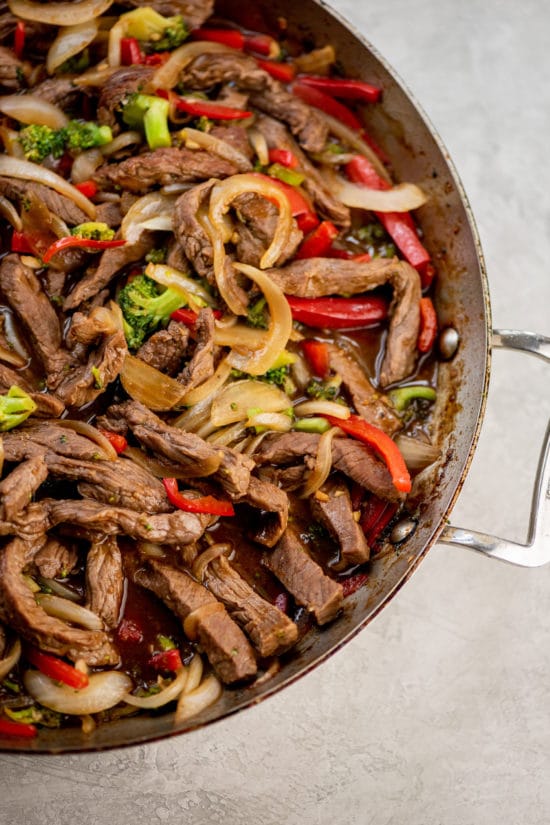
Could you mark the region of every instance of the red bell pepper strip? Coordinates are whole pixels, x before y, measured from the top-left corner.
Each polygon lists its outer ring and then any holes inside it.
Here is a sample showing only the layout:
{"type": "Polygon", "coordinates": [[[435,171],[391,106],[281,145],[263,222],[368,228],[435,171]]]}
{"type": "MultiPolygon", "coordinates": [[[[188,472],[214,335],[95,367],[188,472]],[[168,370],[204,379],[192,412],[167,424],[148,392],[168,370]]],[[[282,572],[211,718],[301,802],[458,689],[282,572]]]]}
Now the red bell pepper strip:
{"type": "Polygon", "coordinates": [[[40,672],[54,680],[62,682],[67,685],[76,689],[81,689],[87,687],[89,683],[88,675],[82,672],[55,656],[43,652],[33,647],[26,649],[25,654],[28,661],[36,667],[40,672]]]}
{"type": "Polygon", "coordinates": [[[320,221],[316,214],[308,211],[297,215],[295,217],[297,225],[304,235],[308,234],[319,225],[320,221]]]}
{"type": "Polygon", "coordinates": [[[325,220],[304,239],[295,256],[296,259],[302,259],[318,257],[322,257],[327,254],[339,232],[337,228],[332,222],[325,220]]]}
{"type": "Polygon", "coordinates": [[[148,66],[158,66],[162,65],[167,62],[171,55],[171,51],[164,51],[162,52],[158,52],[146,55],[144,55],[143,59],[143,63],[148,66]]]}
{"type": "Polygon", "coordinates": [[[320,222],[317,216],[313,210],[311,204],[301,191],[295,187],[285,183],[277,178],[273,178],[259,173],[252,173],[268,180],[282,190],[289,200],[292,216],[296,219],[299,229],[305,234],[316,228],[320,222]]]}
{"type": "Polygon", "coordinates": [[[420,314],[420,331],[417,344],[418,350],[422,353],[428,352],[433,346],[436,340],[438,325],[436,312],[431,298],[427,297],[422,297],[419,302],[420,314]]]}
{"type": "Polygon", "coordinates": [[[382,92],[381,88],[372,85],[362,81],[343,78],[330,78],[319,76],[300,75],[299,82],[325,93],[338,98],[375,103],[380,99],[382,92]]]}
{"type": "MultiPolygon", "coordinates": [[[[182,323],[190,327],[194,327],[199,314],[187,308],[181,308],[171,313],[170,319],[182,323]]],[[[222,310],[213,310],[213,314],[216,319],[222,318],[222,310]]]]}
{"type": "Polygon", "coordinates": [[[173,506],[186,512],[201,513],[208,513],[213,515],[226,516],[234,516],[235,512],[233,506],[230,501],[217,499],[209,495],[194,499],[187,498],[179,492],[176,478],[163,478],[162,481],[166,491],[168,499],[173,506]]]}
{"type": "Polygon", "coordinates": [[[32,246],[26,233],[14,230],[12,234],[11,245],[11,251],[23,254],[27,254],[34,255],[35,253],[33,246],[32,246]]]}
{"type": "Polygon", "coordinates": [[[19,60],[23,59],[26,37],[26,33],[25,24],[23,20],[18,20],[15,30],[14,35],[14,52],[16,56],[19,60]]]}
{"type": "Polygon", "coordinates": [[[408,493],[411,489],[411,481],[409,473],[402,455],[394,441],[384,432],[379,428],[369,423],[359,416],[353,414],[347,419],[339,419],[329,415],[324,415],[331,425],[340,427],[343,431],[373,448],[378,455],[385,461],[392,478],[395,488],[401,492],[408,493]]]}
{"type": "Polygon", "coordinates": [[[131,37],[122,37],[120,43],[120,60],[122,65],[127,66],[138,64],[142,64],[144,61],[144,55],[142,51],[138,39],[131,37]]]}
{"type": "Polygon", "coordinates": [[[181,656],[179,650],[173,649],[156,653],[149,659],[149,665],[155,669],[161,671],[169,671],[176,672],[182,669],[183,666],[181,656]]]}
{"type": "Polygon", "coordinates": [[[272,37],[266,34],[255,32],[244,33],[244,47],[245,51],[260,54],[272,59],[279,57],[281,50],[279,43],[272,37]]]}
{"type": "Polygon", "coordinates": [[[33,724],[16,722],[5,718],[0,718],[0,736],[10,736],[30,738],[34,738],[38,733],[37,729],[33,724]]]}
{"type": "Polygon", "coordinates": [[[204,116],[214,120],[229,120],[244,119],[252,116],[252,112],[222,105],[212,101],[193,98],[187,98],[179,96],[172,92],[168,92],[159,88],[156,93],[158,96],[172,101],[178,110],[195,117],[200,117],[204,116]]]}
{"type": "Polygon", "coordinates": [[[126,449],[128,445],[126,438],[122,435],[108,430],[103,429],[99,429],[99,431],[110,443],[115,450],[117,454],[123,453],[126,449]]]}
{"type": "Polygon", "coordinates": [[[296,74],[296,69],[293,63],[264,60],[258,58],[256,61],[259,67],[268,73],[273,78],[285,84],[291,83],[296,74]]]}
{"type": "Polygon", "coordinates": [[[248,33],[235,29],[223,29],[203,27],[192,30],[190,37],[193,39],[220,43],[236,50],[254,52],[272,58],[277,57],[280,53],[280,47],[276,40],[269,35],[258,33],[248,33]]]}
{"type": "Polygon", "coordinates": [[[368,579],[368,573],[361,572],[347,577],[340,582],[342,586],[343,594],[344,598],[354,593],[363,586],[368,579]]]}
{"type": "Polygon", "coordinates": [[[304,83],[299,79],[293,83],[291,89],[292,93],[301,99],[309,105],[319,109],[343,123],[347,126],[355,131],[361,132],[364,128],[363,125],[356,115],[351,112],[348,108],[329,95],[318,89],[304,83]]]}
{"type": "Polygon", "coordinates": [[[371,496],[367,502],[360,523],[360,525],[365,535],[368,545],[372,546],[397,512],[399,505],[382,500],[375,496],[371,496]]]}
{"type": "Polygon", "coordinates": [[[301,347],[304,353],[306,359],[315,376],[325,379],[330,371],[329,353],[327,343],[313,339],[304,339],[301,343],[301,347]]]}
{"type": "Polygon", "coordinates": [[[287,149],[272,148],[268,150],[269,163],[277,163],[290,169],[296,169],[299,165],[298,159],[292,151],[287,149]]]}
{"type": "Polygon", "coordinates": [[[126,241],[121,239],[117,240],[96,240],[77,237],[79,236],[68,236],[59,239],[49,247],[42,257],[43,264],[47,264],[57,253],[69,248],[78,248],[94,250],[102,250],[119,247],[125,245],[126,241]]]}
{"type": "Polygon", "coordinates": [[[92,180],[88,180],[82,182],[78,184],[74,184],[76,189],[87,198],[92,198],[97,194],[98,190],[98,185],[92,180]]]}
{"type": "Polygon", "coordinates": [[[379,296],[357,297],[337,297],[303,298],[286,295],[290,307],[293,319],[313,327],[333,329],[356,328],[364,327],[379,322],[387,317],[388,306],[387,301],[379,296]]]}

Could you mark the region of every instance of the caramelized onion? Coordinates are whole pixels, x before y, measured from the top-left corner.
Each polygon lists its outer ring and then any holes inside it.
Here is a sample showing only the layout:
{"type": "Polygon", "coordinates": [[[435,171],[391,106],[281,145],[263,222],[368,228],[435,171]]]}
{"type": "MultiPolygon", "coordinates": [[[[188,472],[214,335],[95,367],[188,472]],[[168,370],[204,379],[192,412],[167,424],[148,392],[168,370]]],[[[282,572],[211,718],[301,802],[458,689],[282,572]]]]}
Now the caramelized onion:
{"type": "Polygon", "coordinates": [[[103,14],[112,4],[114,0],[82,0],[78,2],[54,2],[42,3],[29,0],[8,0],[10,11],[17,17],[36,22],[64,27],[69,22],[75,25],[91,20],[103,14]]]}
{"type": "Polygon", "coordinates": [[[191,661],[187,667],[188,673],[188,678],[184,689],[183,694],[189,693],[197,688],[201,681],[203,673],[203,662],[202,657],[198,654],[196,652],[191,661]]]}
{"type": "Polygon", "coordinates": [[[96,206],[77,189],[59,175],[41,165],[13,157],[0,155],[0,176],[4,176],[33,181],[44,185],[69,198],[94,221],[96,214],[96,206]]]}
{"type": "Polygon", "coordinates": [[[351,414],[349,408],[342,404],[326,400],[314,400],[300,403],[294,407],[294,412],[297,416],[318,415],[328,415],[345,420],[349,418],[351,414]]]}
{"type": "MultiPolygon", "coordinates": [[[[190,432],[195,432],[204,422],[208,420],[213,399],[215,392],[212,392],[196,403],[172,421],[172,425],[190,432]]],[[[230,369],[227,374],[229,377],[230,369]]]]}
{"type": "Polygon", "coordinates": [[[110,709],[124,699],[132,687],[132,682],[129,676],[120,671],[107,671],[90,674],[88,686],[79,690],[60,684],[37,670],[27,670],[23,678],[25,687],[30,695],[41,704],[57,712],[72,715],[82,715],[101,712],[110,709]]]}
{"type": "Polygon", "coordinates": [[[419,187],[412,183],[401,183],[385,190],[373,189],[348,181],[331,170],[326,170],[324,176],[332,193],[346,206],[379,212],[407,212],[415,209],[426,203],[427,197],[419,187]]]}
{"type": "Polygon", "coordinates": [[[104,459],[112,461],[117,460],[117,454],[114,448],[108,439],[100,433],[98,429],[86,422],[78,420],[62,419],[56,421],[57,425],[71,430],[88,438],[99,446],[104,454],[104,459]]]}
{"type": "Polygon", "coordinates": [[[204,574],[209,563],[221,555],[227,555],[232,549],[232,544],[225,542],[219,542],[214,544],[213,544],[197,556],[192,566],[192,571],[193,575],[198,582],[203,582],[204,574]]]}
{"type": "Polygon", "coordinates": [[[210,674],[197,688],[189,693],[183,693],[179,699],[177,708],[175,714],[175,722],[180,723],[196,715],[209,706],[218,700],[222,692],[222,687],[220,682],[214,674],[210,674]]]}
{"type": "Polygon", "coordinates": [[[251,170],[252,166],[248,158],[226,141],[200,130],[187,127],[180,131],[179,135],[184,141],[187,148],[194,148],[194,144],[200,148],[212,153],[233,163],[237,168],[239,172],[247,172],[251,170]]]}
{"type": "Polygon", "coordinates": [[[246,379],[232,382],[214,398],[211,410],[210,419],[213,425],[219,427],[248,419],[252,409],[264,412],[278,412],[287,409],[291,406],[291,402],[287,395],[279,388],[266,382],[246,379]]]}
{"type": "Polygon", "coordinates": [[[155,709],[163,706],[179,697],[185,686],[188,676],[188,672],[186,668],[182,667],[178,672],[174,680],[165,688],[158,693],[145,697],[135,696],[129,693],[122,698],[127,704],[144,709],[155,709]]]}
{"type": "Polygon", "coordinates": [[[358,152],[368,158],[380,176],[389,183],[392,182],[388,172],[379,158],[369,145],[360,137],[358,133],[335,118],[317,109],[316,112],[327,124],[332,133],[358,152]]]}
{"type": "Polygon", "coordinates": [[[230,375],[232,368],[227,355],[219,364],[213,375],[207,380],[195,388],[187,392],[182,398],[181,403],[187,405],[194,405],[216,394],[226,382],[230,375]]]}
{"type": "Polygon", "coordinates": [[[34,124],[47,126],[53,129],[59,129],[67,125],[68,118],[61,108],[56,105],[30,93],[22,95],[9,95],[0,97],[0,111],[7,116],[24,124],[34,124]]]}
{"type": "Polygon", "coordinates": [[[9,349],[0,344],[0,360],[19,368],[25,366],[27,359],[23,358],[19,353],[14,350],[9,349]]]}
{"type": "Polygon", "coordinates": [[[67,599],[74,602],[80,602],[80,595],[70,588],[54,579],[46,578],[48,577],[38,576],[38,581],[41,587],[46,587],[54,593],[64,599],[67,599]]]}
{"type": "Polygon", "coordinates": [[[184,44],[173,51],[169,59],[162,65],[157,70],[147,85],[145,90],[153,92],[160,88],[168,90],[173,88],[177,84],[181,71],[196,57],[206,53],[229,52],[235,51],[222,44],[206,41],[192,41],[184,44]]]}
{"type": "Polygon", "coordinates": [[[262,412],[251,416],[247,421],[245,426],[250,427],[257,427],[266,428],[272,431],[279,432],[288,432],[292,426],[292,421],[290,417],[283,413],[274,413],[262,412]]]}
{"type": "Polygon", "coordinates": [[[103,629],[103,623],[99,616],[81,605],[74,602],[68,599],[53,595],[47,594],[36,594],[36,601],[48,615],[93,631],[99,631],[103,629]]]}
{"type": "Polygon", "coordinates": [[[119,377],[126,392],[135,400],[140,402],[154,411],[164,411],[169,410],[182,402],[184,390],[183,385],[136,357],[129,354],[126,357],[119,377]]]}
{"type": "Polygon", "coordinates": [[[17,663],[21,655],[22,648],[19,638],[16,638],[8,653],[4,658],[0,660],[0,682],[3,681],[17,663]]]}
{"type": "Polygon", "coordinates": [[[120,233],[122,238],[132,244],[138,241],[144,230],[173,231],[173,212],[176,198],[157,192],[151,192],[135,201],[124,217],[120,229],[120,233]]]}
{"type": "Polygon", "coordinates": [[[214,428],[214,432],[207,437],[206,440],[213,445],[228,446],[245,434],[247,428],[240,422],[220,429],[214,428]]]}
{"type": "Polygon", "coordinates": [[[301,498],[308,498],[319,489],[326,480],[332,468],[332,440],[337,435],[341,435],[343,431],[336,427],[332,427],[320,436],[314,467],[309,474],[300,494],[301,498]]]}
{"type": "Polygon", "coordinates": [[[422,441],[419,438],[403,435],[396,436],[395,441],[404,459],[408,469],[417,470],[422,470],[434,463],[440,456],[440,451],[430,443],[422,441]]]}
{"type": "Polygon", "coordinates": [[[255,152],[261,166],[268,166],[269,162],[269,150],[265,136],[259,130],[254,127],[248,128],[248,134],[249,140],[255,152]]]}
{"type": "Polygon", "coordinates": [[[143,140],[143,136],[140,132],[134,131],[125,131],[115,137],[113,140],[101,147],[100,151],[104,157],[111,157],[129,146],[142,144],[143,140]]]}
{"type": "Polygon", "coordinates": [[[93,148],[79,153],[74,159],[71,170],[71,179],[74,184],[78,184],[91,179],[99,166],[103,163],[103,156],[101,152],[98,148],[93,148]]]}
{"type": "MultiPolygon", "coordinates": [[[[159,264],[149,263],[145,271],[146,275],[160,284],[178,291],[186,298],[191,301],[194,297],[204,304],[213,305],[214,301],[210,294],[199,282],[185,273],[164,264],[159,264]]],[[[173,204],[176,198],[170,198],[173,204]]]]}
{"type": "MultiPolygon", "coordinates": [[[[60,28],[56,37],[48,51],[46,63],[46,67],[48,74],[53,74],[55,70],[68,60],[78,54],[89,45],[93,42],[98,32],[98,24],[97,20],[92,18],[83,22],[68,26],[65,25],[60,28]]],[[[73,8],[76,4],[72,4],[73,8]]]]}

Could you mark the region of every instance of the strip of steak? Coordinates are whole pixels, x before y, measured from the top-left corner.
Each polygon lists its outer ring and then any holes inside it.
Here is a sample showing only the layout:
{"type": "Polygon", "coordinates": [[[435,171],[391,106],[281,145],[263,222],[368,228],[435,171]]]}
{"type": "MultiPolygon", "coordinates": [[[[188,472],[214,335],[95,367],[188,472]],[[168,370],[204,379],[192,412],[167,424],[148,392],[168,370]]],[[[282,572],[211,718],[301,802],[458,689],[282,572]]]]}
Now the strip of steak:
{"type": "Polygon", "coordinates": [[[78,554],[74,548],[63,543],[57,538],[53,536],[48,536],[46,541],[34,557],[33,562],[40,575],[48,579],[59,577],[66,578],[75,566],[78,560],[78,554]]]}
{"type": "MultiPolygon", "coordinates": [[[[261,196],[254,193],[246,193],[237,197],[233,202],[233,206],[241,222],[236,231],[238,238],[236,246],[238,261],[258,267],[262,257],[271,243],[275,233],[278,220],[278,208],[272,203],[261,196]]],[[[298,229],[296,221],[292,218],[292,227],[287,245],[275,265],[280,266],[293,257],[303,237],[303,233],[298,229]]]]}
{"type": "Polygon", "coordinates": [[[320,522],[329,532],[339,546],[340,550],[340,559],[335,569],[345,569],[353,564],[361,564],[367,561],[370,555],[370,549],[360,525],[355,521],[348,487],[343,484],[332,484],[323,486],[322,491],[329,496],[327,501],[313,497],[310,501],[310,506],[313,517],[320,522]]]}
{"type": "Polygon", "coordinates": [[[206,278],[213,283],[213,250],[210,238],[203,228],[197,216],[201,208],[206,208],[215,181],[209,180],[190,189],[179,197],[175,204],[174,217],[174,232],[180,247],[188,260],[200,276],[206,278]]]}
{"type": "Polygon", "coordinates": [[[215,332],[213,311],[209,308],[204,308],[199,311],[195,324],[196,346],[192,357],[176,379],[182,384],[187,392],[201,384],[214,374],[214,336],[215,332]]]}
{"type": "Polygon", "coordinates": [[[0,483],[0,518],[5,521],[11,521],[23,510],[27,507],[35,492],[46,479],[49,471],[42,455],[37,455],[17,465],[0,483]]]}
{"type": "Polygon", "coordinates": [[[26,198],[35,199],[45,206],[48,210],[70,225],[78,225],[89,220],[88,216],[70,199],[43,184],[12,178],[0,177],[0,193],[9,199],[15,201],[20,204],[26,198]]]}
{"type": "Polygon", "coordinates": [[[108,628],[112,629],[117,626],[121,612],[124,590],[124,577],[121,553],[119,549],[116,536],[110,536],[93,542],[88,553],[86,563],[86,591],[87,599],[86,606],[100,617],[108,628]]]}
{"type": "Polygon", "coordinates": [[[62,400],[67,407],[82,407],[92,402],[103,392],[107,386],[117,378],[122,368],[128,350],[124,332],[117,329],[113,334],[105,336],[102,342],[90,355],[86,364],[77,367],[68,372],[56,388],[56,393],[62,400]]]}
{"type": "Polygon", "coordinates": [[[181,323],[171,321],[166,328],[155,332],[139,349],[136,354],[139,359],[158,370],[168,375],[173,376],[180,371],[182,361],[186,353],[189,340],[189,329],[181,323]]]}
{"type": "Polygon", "coordinates": [[[63,412],[65,407],[62,401],[54,396],[46,392],[37,391],[23,375],[23,374],[12,369],[3,364],[0,364],[0,392],[7,392],[10,388],[15,385],[29,394],[37,406],[36,411],[32,414],[31,418],[36,418],[40,417],[49,418],[58,418],[63,412]]]}
{"type": "Polygon", "coordinates": [[[273,547],[282,536],[287,526],[289,509],[289,501],[285,492],[267,481],[259,479],[254,476],[250,476],[248,487],[242,498],[234,498],[235,503],[245,503],[254,509],[246,520],[248,535],[257,542],[268,547],[273,547]]]}

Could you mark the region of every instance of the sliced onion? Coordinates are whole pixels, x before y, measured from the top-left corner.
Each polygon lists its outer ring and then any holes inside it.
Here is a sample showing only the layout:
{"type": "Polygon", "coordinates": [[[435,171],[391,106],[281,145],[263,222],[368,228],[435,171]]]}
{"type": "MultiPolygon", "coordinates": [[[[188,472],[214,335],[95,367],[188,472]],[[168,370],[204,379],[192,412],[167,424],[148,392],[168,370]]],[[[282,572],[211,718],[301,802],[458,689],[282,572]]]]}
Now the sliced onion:
{"type": "Polygon", "coordinates": [[[95,427],[88,423],[80,420],[61,419],[56,421],[56,425],[62,427],[73,430],[75,432],[88,438],[99,446],[104,454],[104,459],[112,461],[117,460],[117,454],[114,448],[108,439],[103,435],[95,427]]]}
{"type": "Polygon", "coordinates": [[[65,26],[69,23],[73,26],[93,19],[103,14],[112,4],[114,0],[82,0],[78,2],[54,2],[42,3],[29,0],[8,0],[10,11],[16,16],[27,20],[59,26],[65,26]]]}
{"type": "MultiPolygon", "coordinates": [[[[244,435],[246,431],[246,427],[241,421],[233,425],[230,425],[224,428],[213,428],[206,439],[210,443],[217,446],[228,446],[244,435]]],[[[204,438],[206,436],[200,436],[204,438]]]]}
{"type": "Polygon", "coordinates": [[[251,353],[234,348],[229,355],[228,359],[233,367],[253,375],[260,375],[265,373],[273,364],[286,346],[292,331],[292,317],[290,307],[280,287],[275,284],[268,275],[256,268],[245,264],[234,264],[235,269],[241,272],[253,281],[261,289],[266,300],[270,318],[268,330],[265,339],[265,344],[262,349],[251,353]]]}
{"type": "Polygon", "coordinates": [[[262,132],[254,127],[248,128],[248,134],[250,142],[255,152],[261,166],[267,166],[269,163],[269,150],[266,139],[262,132]]]}
{"type": "Polygon", "coordinates": [[[47,126],[53,129],[59,129],[67,125],[68,118],[61,108],[56,105],[30,93],[22,95],[9,95],[0,97],[0,111],[11,118],[25,124],[34,124],[47,126]]]}
{"type": "Polygon", "coordinates": [[[138,199],[130,208],[124,217],[120,229],[121,237],[131,243],[136,243],[144,230],[173,231],[173,215],[176,198],[156,192],[152,192],[138,199]]]}
{"type": "Polygon", "coordinates": [[[170,702],[178,699],[184,688],[188,677],[188,672],[186,668],[182,667],[178,672],[174,680],[165,688],[158,693],[145,697],[135,696],[129,693],[122,697],[127,704],[144,709],[155,709],[161,707],[170,702]]]}
{"type": "Polygon", "coordinates": [[[308,498],[319,489],[329,476],[332,466],[332,441],[335,436],[343,434],[341,430],[337,427],[332,427],[329,430],[322,434],[319,440],[315,463],[314,467],[309,474],[300,494],[300,498],[308,498]]]}
{"type": "Polygon", "coordinates": [[[180,723],[196,715],[211,705],[218,700],[222,693],[222,687],[220,682],[214,674],[210,674],[197,688],[189,693],[183,693],[179,699],[177,708],[175,714],[175,722],[180,723]]]}
{"type": "Polygon", "coordinates": [[[327,45],[295,57],[294,62],[297,68],[300,73],[309,74],[326,75],[336,60],[335,48],[331,45],[327,45]]]}
{"type": "Polygon", "coordinates": [[[401,434],[396,437],[395,441],[404,459],[408,469],[415,470],[422,470],[434,463],[440,456],[440,451],[431,444],[414,437],[408,436],[401,434]]]}
{"type": "Polygon", "coordinates": [[[252,169],[252,165],[247,157],[226,141],[216,137],[206,132],[187,127],[180,131],[179,135],[185,142],[186,148],[194,148],[195,145],[221,157],[233,163],[237,168],[239,172],[247,172],[252,169]]]}
{"type": "MultiPolygon", "coordinates": [[[[83,22],[68,26],[66,25],[60,28],[56,37],[49,49],[46,62],[46,69],[49,74],[53,74],[57,68],[71,58],[78,54],[93,42],[98,32],[98,24],[97,20],[92,18],[83,22]]],[[[76,4],[71,4],[74,9],[76,4]]]]}
{"type": "Polygon", "coordinates": [[[36,670],[28,670],[23,677],[24,685],[31,696],[42,705],[58,712],[73,715],[81,715],[97,713],[110,709],[124,699],[132,687],[132,682],[129,676],[120,671],[108,671],[93,673],[89,676],[89,683],[87,687],[78,690],[62,685],[36,670]]]}
{"type": "Polygon", "coordinates": [[[64,599],[79,603],[81,598],[79,594],[70,588],[54,579],[47,578],[39,575],[38,580],[41,586],[42,587],[46,587],[56,594],[64,599]]]}
{"type": "Polygon", "coordinates": [[[247,420],[246,425],[248,427],[259,427],[266,428],[272,431],[279,432],[288,432],[292,426],[292,421],[290,417],[283,413],[271,413],[263,412],[252,416],[247,420]]]}
{"type": "MultiPolygon", "coordinates": [[[[201,400],[197,402],[171,422],[172,425],[190,432],[195,432],[203,423],[209,419],[210,411],[215,392],[215,390],[201,400]]],[[[230,369],[227,375],[229,377],[230,369]]]]}
{"type": "Polygon", "coordinates": [[[136,357],[129,354],[126,357],[119,377],[126,392],[135,400],[140,402],[153,411],[166,411],[182,403],[183,396],[185,389],[183,385],[136,357]]]}
{"type": "Polygon", "coordinates": [[[376,154],[368,144],[359,136],[357,132],[347,126],[340,121],[325,113],[320,110],[315,111],[327,124],[331,132],[358,152],[368,158],[380,176],[390,184],[392,181],[386,169],[376,154]]]}
{"type": "Polygon", "coordinates": [[[331,170],[327,170],[324,175],[331,191],[339,200],[347,206],[379,212],[407,212],[415,209],[426,203],[427,197],[423,191],[416,185],[411,183],[400,183],[387,190],[372,189],[365,186],[348,181],[331,170]]]}
{"type": "Polygon", "coordinates": [[[18,158],[24,159],[24,152],[19,139],[19,132],[13,129],[10,129],[3,124],[0,128],[0,137],[4,146],[6,153],[11,156],[18,158]]]}
{"type": "Polygon", "coordinates": [[[16,638],[12,646],[6,656],[0,660],[0,682],[2,682],[19,660],[22,649],[20,639],[16,638]]]}
{"type": "Polygon", "coordinates": [[[125,131],[114,138],[113,140],[101,147],[101,152],[104,157],[111,157],[127,147],[135,144],[138,145],[143,142],[143,135],[136,131],[125,131]]]}
{"type": "Polygon", "coordinates": [[[231,552],[232,548],[231,544],[227,542],[220,542],[213,544],[201,553],[194,561],[191,570],[195,579],[199,582],[203,582],[205,570],[212,561],[221,555],[226,555],[231,552]]]}
{"type": "Polygon", "coordinates": [[[198,654],[195,654],[187,667],[188,673],[188,678],[184,689],[183,694],[188,694],[197,688],[201,681],[204,669],[202,657],[198,654]]]}
{"type": "Polygon", "coordinates": [[[326,400],[314,400],[312,401],[302,402],[294,407],[294,412],[297,416],[318,415],[329,415],[344,420],[349,418],[351,413],[348,407],[342,404],[326,400]]]}
{"type": "Polygon", "coordinates": [[[9,349],[0,344],[0,360],[19,368],[25,366],[28,359],[22,357],[18,352],[9,349]]]}
{"type": "Polygon", "coordinates": [[[79,153],[74,160],[71,169],[71,178],[74,184],[79,184],[92,178],[98,168],[103,162],[103,156],[101,152],[98,148],[93,148],[79,153]]]}
{"type": "Polygon", "coordinates": [[[208,53],[231,52],[235,53],[236,51],[222,44],[206,41],[192,41],[184,44],[173,51],[170,57],[164,65],[160,66],[146,86],[146,91],[154,91],[157,89],[171,89],[177,84],[181,71],[193,60],[200,55],[208,53]]]}
{"type": "Polygon", "coordinates": [[[45,185],[70,199],[93,220],[96,215],[96,206],[77,189],[59,175],[38,164],[10,156],[0,156],[0,176],[4,176],[33,181],[45,185]]]}
{"type": "MultiPolygon", "coordinates": [[[[159,264],[149,263],[145,271],[146,275],[162,285],[179,291],[186,297],[193,296],[210,306],[215,303],[210,293],[196,280],[190,277],[185,273],[164,264],[159,264]]],[[[175,199],[171,198],[173,204],[175,199]]]]}
{"type": "Polygon", "coordinates": [[[232,370],[232,366],[229,360],[229,356],[226,356],[219,364],[213,375],[206,381],[197,387],[189,391],[182,398],[180,403],[192,406],[213,396],[221,389],[228,379],[232,370]]]}
{"type": "Polygon", "coordinates": [[[215,345],[222,346],[234,347],[244,352],[245,350],[256,351],[261,349],[266,346],[267,336],[265,331],[251,327],[238,323],[220,328],[216,322],[214,339],[215,345]]]}
{"type": "Polygon", "coordinates": [[[107,82],[117,69],[117,67],[110,67],[104,62],[102,62],[77,76],[73,79],[73,83],[78,86],[85,87],[101,87],[107,82]]]}
{"type": "Polygon", "coordinates": [[[264,412],[278,412],[287,409],[291,406],[291,402],[287,395],[279,388],[265,382],[245,379],[233,382],[218,394],[212,405],[210,417],[212,425],[219,427],[245,420],[249,417],[249,410],[258,409],[264,412]]]}
{"type": "Polygon", "coordinates": [[[47,594],[36,594],[36,601],[48,615],[93,631],[101,631],[103,628],[103,623],[99,616],[81,605],[67,599],[58,596],[47,594]]]}
{"type": "MultiPolygon", "coordinates": [[[[157,459],[146,454],[140,448],[129,446],[124,450],[124,456],[147,471],[154,476],[158,478],[163,478],[167,476],[167,466],[157,459]]],[[[183,468],[178,469],[178,465],[174,465],[170,470],[170,477],[174,477],[180,479],[185,479],[191,476],[190,468],[183,468]]]]}

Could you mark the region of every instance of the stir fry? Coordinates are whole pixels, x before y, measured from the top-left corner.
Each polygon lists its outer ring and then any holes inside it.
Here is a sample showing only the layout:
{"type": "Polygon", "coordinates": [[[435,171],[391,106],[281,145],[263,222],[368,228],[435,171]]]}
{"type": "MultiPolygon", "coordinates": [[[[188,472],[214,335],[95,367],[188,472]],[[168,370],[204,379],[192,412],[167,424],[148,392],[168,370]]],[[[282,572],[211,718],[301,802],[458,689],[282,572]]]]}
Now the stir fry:
{"type": "Polygon", "coordinates": [[[123,716],[167,709],[179,725],[217,701],[223,691],[268,679],[281,665],[280,659],[313,627],[337,621],[345,600],[368,583],[370,561],[391,550],[388,531],[405,512],[416,476],[439,458],[430,436],[436,381],[437,318],[430,294],[435,268],[412,213],[428,201],[418,184],[392,180],[391,163],[368,132],[369,107],[384,105],[381,87],[342,76],[331,44],[306,49],[285,31],[256,31],[212,16],[212,2],[82,0],[76,3],[9,0],[0,12],[0,230],[2,234],[0,358],[0,735],[34,737],[40,728],[80,724],[85,732],[123,716]]]}

